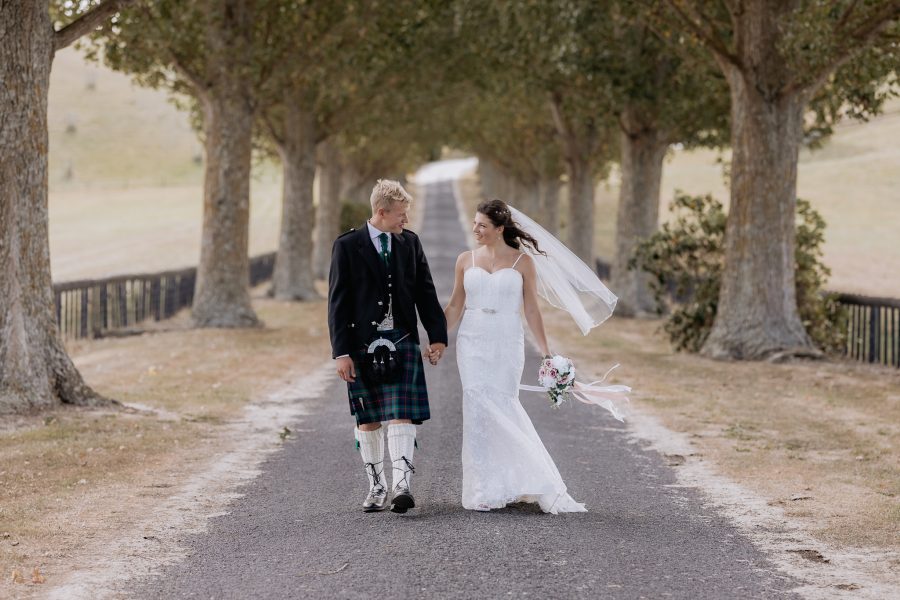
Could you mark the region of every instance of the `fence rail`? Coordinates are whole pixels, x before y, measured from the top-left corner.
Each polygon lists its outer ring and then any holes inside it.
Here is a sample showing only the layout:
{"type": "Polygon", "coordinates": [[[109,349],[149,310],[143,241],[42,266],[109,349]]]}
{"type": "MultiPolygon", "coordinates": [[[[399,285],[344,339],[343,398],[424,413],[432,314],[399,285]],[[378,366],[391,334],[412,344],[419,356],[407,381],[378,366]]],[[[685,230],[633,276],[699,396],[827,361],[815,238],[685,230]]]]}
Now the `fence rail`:
{"type": "Polygon", "coordinates": [[[859,361],[900,367],[900,299],[878,298],[847,294],[838,294],[837,300],[848,309],[848,325],[846,353],[849,357],[859,361]]]}
{"type": "MultiPolygon", "coordinates": [[[[847,309],[849,318],[844,352],[849,358],[860,361],[900,367],[900,299],[870,297],[843,293],[837,293],[837,301],[847,309]]],[[[607,280],[611,272],[611,264],[598,258],[595,265],[598,276],[607,280]]]]}
{"type": "MultiPolygon", "coordinates": [[[[191,306],[196,282],[196,267],[149,274],[127,275],[98,280],[87,280],[68,282],[53,285],[57,323],[62,337],[71,339],[101,337],[108,331],[132,326],[151,318],[157,321],[171,317],[181,309],[191,306]]],[[[272,277],[274,266],[275,253],[270,253],[250,258],[250,285],[254,286],[272,277]]]]}

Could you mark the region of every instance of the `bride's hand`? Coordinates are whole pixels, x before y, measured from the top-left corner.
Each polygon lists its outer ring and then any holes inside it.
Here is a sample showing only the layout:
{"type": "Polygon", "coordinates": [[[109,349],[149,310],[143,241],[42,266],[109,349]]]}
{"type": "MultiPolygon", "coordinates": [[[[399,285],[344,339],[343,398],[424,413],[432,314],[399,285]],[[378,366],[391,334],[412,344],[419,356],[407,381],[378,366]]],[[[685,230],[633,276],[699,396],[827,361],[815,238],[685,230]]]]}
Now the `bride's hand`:
{"type": "Polygon", "coordinates": [[[436,343],[429,345],[425,354],[429,361],[433,366],[436,365],[442,356],[444,350],[446,349],[446,344],[436,343]]]}

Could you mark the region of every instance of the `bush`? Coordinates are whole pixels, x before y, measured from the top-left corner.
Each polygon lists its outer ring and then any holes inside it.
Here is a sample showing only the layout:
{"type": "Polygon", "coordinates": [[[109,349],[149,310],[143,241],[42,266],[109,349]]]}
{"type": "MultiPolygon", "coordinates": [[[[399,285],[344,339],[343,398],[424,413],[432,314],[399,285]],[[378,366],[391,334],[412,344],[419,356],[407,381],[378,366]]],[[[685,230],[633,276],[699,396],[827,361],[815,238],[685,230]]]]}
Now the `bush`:
{"type": "MultiPolygon", "coordinates": [[[[659,231],[639,245],[630,263],[630,268],[640,268],[650,274],[659,314],[671,311],[663,328],[677,351],[698,352],[709,335],[716,315],[724,258],[724,244],[726,217],[722,204],[709,195],[693,197],[678,192],[668,210],[679,213],[673,222],[663,224],[659,231]]],[[[844,346],[847,312],[837,303],[834,295],[823,294],[823,287],[831,271],[821,262],[821,245],[824,240],[825,222],[806,200],[797,199],[798,220],[796,234],[796,294],[800,316],[811,338],[825,351],[836,351],[844,346]]]]}
{"type": "Polygon", "coordinates": [[[357,228],[364,224],[371,215],[371,207],[368,205],[343,201],[341,205],[340,222],[340,229],[341,233],[345,232],[352,228],[357,228]]]}
{"type": "Polygon", "coordinates": [[[808,201],[798,199],[797,204],[798,221],[796,232],[795,271],[796,293],[800,317],[810,337],[825,351],[836,353],[846,347],[847,328],[849,315],[847,309],[837,302],[837,294],[824,293],[824,286],[832,271],[821,262],[822,253],[821,245],[824,241],[825,221],[818,212],[813,209],[808,201]]]}

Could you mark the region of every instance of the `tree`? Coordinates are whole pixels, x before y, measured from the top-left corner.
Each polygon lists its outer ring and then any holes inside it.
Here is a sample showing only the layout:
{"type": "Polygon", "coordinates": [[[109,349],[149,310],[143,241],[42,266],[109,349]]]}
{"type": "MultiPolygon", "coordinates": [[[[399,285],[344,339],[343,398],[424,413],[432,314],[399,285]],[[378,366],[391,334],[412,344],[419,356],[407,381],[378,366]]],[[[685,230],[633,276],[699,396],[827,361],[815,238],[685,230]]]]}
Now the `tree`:
{"type": "Polygon", "coordinates": [[[47,108],[51,64],[56,51],[66,47],[111,17],[125,3],[108,0],[86,8],[81,5],[66,10],[63,2],[48,5],[65,25],[56,30],[46,0],[17,0],[0,4],[0,82],[0,183],[0,353],[0,413],[20,412],[51,407],[58,404],[95,405],[111,403],[85,384],[61,342],[55,316],[49,254],[48,215],[48,141],[47,108]]]}
{"type": "Polygon", "coordinates": [[[600,25],[606,21],[607,7],[601,3],[555,0],[551,2],[512,3],[502,10],[509,12],[500,15],[507,30],[502,37],[511,40],[506,57],[536,92],[544,95],[556,130],[568,180],[569,212],[567,222],[567,243],[571,250],[589,265],[593,262],[594,230],[594,202],[595,184],[599,175],[607,173],[610,161],[614,157],[615,123],[611,114],[601,109],[608,94],[602,83],[594,80],[590,71],[580,68],[583,57],[590,49],[586,41],[595,35],[600,25]]]}
{"type": "Polygon", "coordinates": [[[504,11],[513,42],[505,53],[503,43],[498,44],[503,62],[511,62],[530,88],[545,90],[567,167],[570,189],[570,244],[585,261],[592,257],[594,184],[596,176],[604,173],[608,162],[617,156],[621,169],[621,177],[612,286],[619,298],[617,313],[628,316],[653,311],[654,304],[645,273],[627,268],[635,246],[657,229],[663,160],[669,145],[678,142],[686,146],[722,144],[727,126],[727,88],[723,78],[696,43],[682,42],[674,52],[647,25],[638,2],[626,0],[599,3],[582,0],[556,0],[552,2],[520,2],[504,11]]]}
{"type": "Polygon", "coordinates": [[[423,84],[427,75],[421,64],[429,59],[426,33],[437,27],[436,12],[442,5],[406,0],[386,4],[365,2],[302,2],[294,0],[281,26],[285,31],[291,61],[279,67],[269,86],[271,92],[263,95],[266,129],[277,148],[285,167],[285,195],[282,227],[273,285],[276,297],[302,299],[318,296],[313,288],[314,272],[326,274],[333,240],[339,234],[340,198],[339,181],[346,174],[356,195],[366,200],[374,180],[408,166],[406,158],[418,152],[417,142],[430,128],[419,123],[425,120],[423,89],[436,89],[423,84]],[[315,236],[310,235],[313,175],[317,155],[321,167],[319,204],[315,218],[315,236]],[[288,126],[286,119],[293,114],[294,126],[288,126]],[[288,181],[295,182],[289,191],[288,181]]]}
{"type": "MultiPolygon", "coordinates": [[[[457,2],[455,22],[462,23],[460,39],[456,45],[457,51],[473,54],[481,65],[475,72],[488,85],[505,83],[512,90],[522,86],[534,101],[542,102],[549,113],[557,138],[556,145],[566,170],[569,202],[567,223],[567,244],[579,257],[590,263],[593,259],[594,219],[594,185],[597,177],[606,171],[612,155],[614,121],[606,114],[596,109],[597,97],[607,93],[582,71],[573,67],[573,58],[587,50],[581,42],[582,35],[600,22],[604,8],[596,3],[565,0],[543,1],[534,0],[516,3],[457,2]]],[[[500,94],[497,110],[509,110],[500,94]]],[[[501,135],[515,136],[515,132],[507,131],[501,135]]]]}
{"type": "Polygon", "coordinates": [[[314,184],[317,162],[317,148],[331,134],[333,111],[324,92],[331,86],[340,87],[341,65],[347,52],[352,52],[358,20],[353,18],[356,8],[355,3],[307,2],[296,0],[279,0],[283,6],[283,16],[278,22],[270,43],[291,59],[276,65],[259,95],[261,131],[266,142],[274,148],[283,168],[283,188],[281,224],[271,292],[274,297],[285,300],[312,300],[320,297],[316,289],[313,259],[313,240],[314,224],[327,229],[337,222],[325,218],[334,216],[325,203],[332,197],[320,197],[319,209],[323,214],[314,216],[314,184]]]}
{"type": "Polygon", "coordinates": [[[341,186],[343,167],[339,148],[333,140],[325,139],[317,148],[317,161],[319,177],[319,204],[315,212],[316,218],[313,243],[313,269],[315,277],[321,279],[327,278],[330,266],[331,248],[334,240],[340,233],[341,186]]]}
{"type": "Polygon", "coordinates": [[[607,29],[598,31],[590,40],[592,52],[581,68],[593,74],[593,79],[609,89],[609,110],[617,117],[619,131],[619,162],[621,169],[621,181],[615,235],[616,241],[612,267],[611,286],[619,298],[617,315],[628,316],[654,312],[655,303],[648,276],[639,269],[629,269],[628,265],[637,245],[655,233],[658,226],[663,161],[669,146],[679,142],[683,147],[720,146],[727,143],[728,123],[728,95],[725,80],[700,46],[684,39],[667,45],[648,25],[636,2],[622,0],[612,4],[607,29]]]}
{"type": "Polygon", "coordinates": [[[448,139],[455,145],[470,149],[478,155],[482,189],[485,196],[490,198],[497,197],[515,206],[552,231],[558,228],[558,182],[564,169],[557,134],[545,100],[541,95],[535,95],[524,85],[514,79],[508,81],[497,75],[484,82],[465,84],[466,92],[458,95],[460,99],[454,106],[445,108],[448,120],[455,124],[448,130],[448,139]]]}
{"type": "Polygon", "coordinates": [[[253,131],[260,104],[260,91],[278,64],[286,59],[285,46],[276,42],[285,6],[276,0],[198,0],[188,3],[171,0],[141,2],[123,13],[115,26],[95,35],[94,56],[100,55],[112,68],[132,74],[139,83],[167,90],[190,97],[199,111],[206,157],[201,251],[192,316],[198,327],[239,327],[259,325],[249,297],[249,192],[253,131]]]}
{"type": "Polygon", "coordinates": [[[881,85],[890,77],[896,83],[900,5],[898,0],[839,0],[828,2],[805,0],[666,0],[667,11],[658,13],[660,21],[675,26],[707,47],[728,82],[731,99],[731,194],[721,295],[714,325],[702,352],[714,358],[759,359],[778,353],[808,353],[813,346],[798,313],[794,270],[797,165],[805,118],[810,107],[832,107],[832,117],[841,113],[833,108],[849,102],[851,114],[866,115],[878,110],[887,93],[881,85]]]}

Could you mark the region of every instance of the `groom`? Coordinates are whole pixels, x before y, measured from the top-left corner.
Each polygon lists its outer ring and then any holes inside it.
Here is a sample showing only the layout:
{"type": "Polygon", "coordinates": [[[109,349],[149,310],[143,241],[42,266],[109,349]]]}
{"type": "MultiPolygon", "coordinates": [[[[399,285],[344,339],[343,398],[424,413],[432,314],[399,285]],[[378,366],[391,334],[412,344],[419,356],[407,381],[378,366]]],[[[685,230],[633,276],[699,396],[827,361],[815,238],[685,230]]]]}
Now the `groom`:
{"type": "Polygon", "coordinates": [[[369,481],[369,491],[363,503],[364,512],[382,511],[388,505],[388,490],[384,472],[384,438],[381,422],[388,421],[387,436],[392,468],[392,512],[403,513],[416,506],[410,489],[417,426],[430,416],[415,309],[430,340],[425,355],[433,365],[437,364],[447,345],[447,326],[420,241],[414,233],[404,229],[412,198],[397,181],[379,180],[371,193],[372,216],[364,226],[340,235],[334,243],[329,279],[328,320],[332,349],[338,375],[348,384],[350,411],[356,419],[355,435],[369,481]]]}

